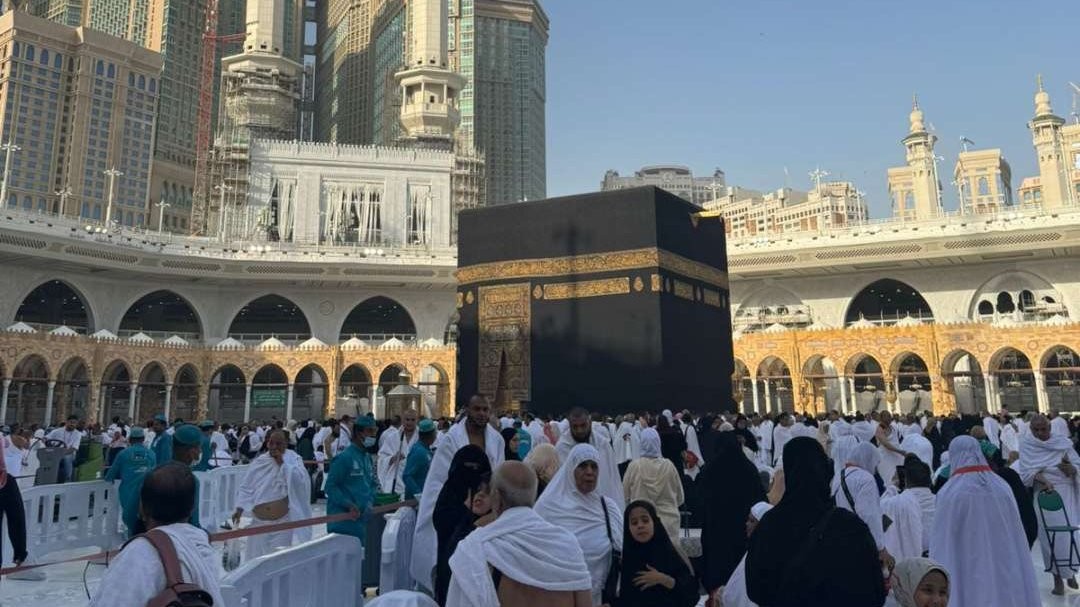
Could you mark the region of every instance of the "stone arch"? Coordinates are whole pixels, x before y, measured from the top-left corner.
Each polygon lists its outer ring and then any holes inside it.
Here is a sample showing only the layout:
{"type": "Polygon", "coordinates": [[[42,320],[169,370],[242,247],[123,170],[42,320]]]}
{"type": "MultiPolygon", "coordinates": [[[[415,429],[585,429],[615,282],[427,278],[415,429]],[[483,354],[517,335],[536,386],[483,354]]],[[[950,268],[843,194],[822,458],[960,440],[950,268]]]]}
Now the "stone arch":
{"type": "Polygon", "coordinates": [[[929,366],[921,355],[910,351],[901,353],[894,357],[888,371],[895,381],[896,405],[901,413],[913,413],[926,410],[933,410],[931,394],[932,390],[929,366]]]}
{"type": "Polygon", "coordinates": [[[954,396],[958,413],[969,415],[988,410],[983,372],[978,358],[968,350],[958,349],[950,352],[942,359],[941,374],[946,386],[946,390],[952,392],[954,396]]]}
{"type": "Polygon", "coordinates": [[[1062,294],[1050,281],[1036,273],[1028,270],[1006,270],[994,275],[979,286],[975,291],[969,303],[969,317],[973,320],[991,320],[1009,312],[1000,310],[999,301],[1004,303],[1006,294],[1015,308],[1021,308],[1021,312],[1046,317],[1057,314],[1070,316],[1062,294]],[[1030,305],[1028,298],[1030,294],[1030,305]]]}
{"type": "Polygon", "coordinates": [[[274,335],[282,335],[287,340],[305,340],[311,337],[311,326],[307,315],[301,307],[290,299],[274,293],[270,293],[253,299],[239,307],[232,316],[227,334],[243,341],[260,341],[274,335]]]}
{"type": "Polygon", "coordinates": [[[13,320],[32,324],[59,325],[66,324],[74,329],[89,333],[95,330],[95,316],[90,301],[79,287],[68,279],[53,279],[40,283],[28,291],[19,299],[20,303],[13,320]]]}
{"type": "Polygon", "coordinates": [[[55,393],[54,400],[57,419],[65,419],[70,415],[76,415],[81,419],[85,419],[90,399],[90,367],[83,357],[77,355],[70,357],[61,364],[57,372],[55,393]]]}
{"type": "Polygon", "coordinates": [[[134,393],[132,384],[134,373],[128,362],[122,359],[115,359],[104,367],[101,377],[102,402],[99,408],[103,414],[102,421],[107,423],[118,417],[125,420],[130,420],[134,413],[134,404],[131,398],[134,393]]]}
{"type": "Polygon", "coordinates": [[[421,401],[423,409],[420,413],[432,418],[440,415],[442,411],[452,410],[453,406],[449,374],[440,364],[432,362],[425,365],[420,372],[417,383],[417,387],[421,393],[421,401]]]}
{"type": "Polygon", "coordinates": [[[395,338],[405,341],[415,340],[417,333],[414,317],[404,305],[394,299],[381,295],[368,298],[354,306],[343,321],[339,333],[339,338],[343,341],[355,336],[363,340],[381,342],[391,338],[395,338]]]}
{"type": "Polygon", "coordinates": [[[884,369],[876,357],[866,353],[859,353],[850,357],[845,366],[846,374],[851,380],[853,399],[858,411],[865,414],[875,411],[888,409],[884,369]]]}
{"type": "Polygon", "coordinates": [[[198,368],[194,364],[188,363],[181,366],[173,377],[173,385],[168,419],[176,419],[193,420],[197,414],[200,384],[200,377],[198,368]]]}
{"type": "Polygon", "coordinates": [[[209,388],[207,405],[210,416],[218,423],[235,423],[249,421],[244,419],[245,402],[247,397],[247,384],[246,377],[242,369],[236,365],[231,363],[222,365],[210,374],[208,388],[209,388]]]}
{"type": "Polygon", "coordinates": [[[921,292],[907,283],[889,278],[883,278],[867,284],[854,295],[847,306],[844,319],[845,325],[850,325],[863,319],[880,326],[893,325],[908,316],[927,322],[934,322],[934,313],[921,292]]]}
{"type": "Polygon", "coordinates": [[[794,412],[794,386],[790,366],[782,359],[775,356],[769,356],[760,362],[757,368],[757,379],[762,382],[765,388],[764,392],[765,410],[770,413],[789,412],[794,412]]]}
{"type": "Polygon", "coordinates": [[[264,421],[274,419],[286,421],[289,379],[288,373],[279,365],[272,363],[267,363],[260,367],[252,376],[251,382],[252,388],[250,417],[264,421]]]}
{"type": "Polygon", "coordinates": [[[119,327],[120,332],[135,332],[140,331],[153,334],[157,337],[167,337],[175,334],[187,339],[198,340],[205,333],[201,315],[189,299],[170,289],[160,289],[142,295],[127,303],[119,327]]]}
{"type": "Polygon", "coordinates": [[[370,406],[373,387],[373,378],[369,369],[363,363],[355,362],[350,364],[344,369],[339,377],[338,386],[338,397],[347,399],[348,403],[347,407],[358,412],[365,412],[371,410],[370,406]]]}
{"type": "Polygon", "coordinates": [[[291,418],[300,421],[308,419],[321,419],[327,406],[329,393],[329,376],[318,363],[311,363],[298,370],[293,379],[294,391],[294,400],[291,418]]]}
{"type": "Polygon", "coordinates": [[[9,402],[4,404],[4,424],[17,422],[23,424],[52,422],[46,419],[48,381],[52,377],[47,359],[38,354],[27,354],[12,368],[12,383],[9,389],[9,402]]]}
{"type": "Polygon", "coordinates": [[[836,364],[827,356],[818,354],[812,356],[805,361],[802,372],[803,380],[807,388],[807,396],[810,400],[809,408],[816,414],[823,413],[833,410],[842,411],[845,407],[841,385],[844,380],[840,378],[836,364]]]}
{"type": "Polygon", "coordinates": [[[144,365],[139,374],[138,382],[135,414],[132,421],[136,423],[150,419],[156,415],[164,413],[165,394],[166,384],[170,382],[168,371],[164,365],[156,361],[152,361],[144,365]]]}
{"type": "Polygon", "coordinates": [[[735,357],[732,378],[733,397],[736,401],[740,412],[749,414],[754,413],[756,404],[753,399],[754,389],[756,382],[756,378],[750,374],[749,368],[743,360],[735,357]]]}
{"type": "Polygon", "coordinates": [[[990,411],[1003,406],[1011,411],[1038,410],[1038,395],[1033,366],[1027,354],[1019,349],[1011,347],[1003,347],[990,358],[989,370],[992,377],[991,390],[992,401],[990,411]]]}
{"type": "Polygon", "coordinates": [[[1039,368],[1043,375],[1047,401],[1050,410],[1059,411],[1074,411],[1080,409],[1080,355],[1074,349],[1061,345],[1057,345],[1048,349],[1040,359],[1039,368]]]}

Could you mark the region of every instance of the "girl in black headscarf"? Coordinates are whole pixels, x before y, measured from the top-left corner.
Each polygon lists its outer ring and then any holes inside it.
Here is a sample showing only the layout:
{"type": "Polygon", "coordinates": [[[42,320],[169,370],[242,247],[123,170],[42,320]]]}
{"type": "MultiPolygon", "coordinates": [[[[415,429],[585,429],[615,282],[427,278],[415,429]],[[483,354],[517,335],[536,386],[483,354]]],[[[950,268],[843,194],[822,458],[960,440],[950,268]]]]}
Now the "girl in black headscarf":
{"type": "Polygon", "coordinates": [[[818,440],[807,437],[796,437],[784,446],[785,491],[780,501],[762,520],[749,541],[746,570],[747,596],[761,607],[853,606],[880,607],[886,599],[882,569],[874,540],[865,524],[853,513],[835,506],[829,493],[833,467],[818,440]]]}
{"type": "Polygon", "coordinates": [[[703,524],[701,539],[703,557],[702,580],[704,588],[710,593],[726,583],[746,551],[747,542],[745,524],[751,508],[755,504],[767,499],[756,467],[747,459],[734,432],[720,432],[715,439],[713,452],[706,457],[707,464],[702,474],[701,485],[705,491],[703,524]]]}
{"type": "Polygon", "coordinates": [[[690,566],[676,549],[659,519],[653,505],[649,501],[639,500],[630,503],[625,509],[622,564],[619,596],[613,607],[691,607],[699,602],[698,585],[690,566]]]}
{"type": "Polygon", "coordinates": [[[512,427],[502,429],[500,433],[504,442],[504,457],[505,461],[520,461],[520,457],[518,453],[519,442],[518,435],[518,430],[512,427]]]}
{"type": "Polygon", "coordinates": [[[673,427],[666,417],[662,415],[658,417],[656,429],[661,439],[661,450],[663,457],[671,461],[681,476],[685,467],[685,453],[687,450],[687,444],[685,438],[680,429],[673,427]]]}
{"type": "Polygon", "coordinates": [[[449,468],[446,482],[439,494],[433,512],[433,524],[437,537],[437,559],[435,577],[435,592],[437,602],[441,605],[445,604],[451,573],[448,562],[456,547],[453,536],[458,529],[476,519],[470,506],[473,502],[476,494],[485,487],[491,473],[490,462],[484,450],[476,445],[467,445],[459,450],[454,456],[449,468]]]}

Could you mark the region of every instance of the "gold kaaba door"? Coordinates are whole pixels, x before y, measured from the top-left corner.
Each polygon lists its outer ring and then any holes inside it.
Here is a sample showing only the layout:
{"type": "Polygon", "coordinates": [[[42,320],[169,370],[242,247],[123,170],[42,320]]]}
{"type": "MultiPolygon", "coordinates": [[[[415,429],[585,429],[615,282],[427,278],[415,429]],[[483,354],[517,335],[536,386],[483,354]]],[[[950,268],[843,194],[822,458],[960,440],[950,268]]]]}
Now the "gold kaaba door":
{"type": "Polygon", "coordinates": [[[479,345],[478,387],[480,392],[492,399],[496,412],[516,408],[520,402],[529,400],[531,367],[530,352],[531,316],[531,286],[528,282],[506,285],[479,287],[479,307],[478,311],[479,345]]]}

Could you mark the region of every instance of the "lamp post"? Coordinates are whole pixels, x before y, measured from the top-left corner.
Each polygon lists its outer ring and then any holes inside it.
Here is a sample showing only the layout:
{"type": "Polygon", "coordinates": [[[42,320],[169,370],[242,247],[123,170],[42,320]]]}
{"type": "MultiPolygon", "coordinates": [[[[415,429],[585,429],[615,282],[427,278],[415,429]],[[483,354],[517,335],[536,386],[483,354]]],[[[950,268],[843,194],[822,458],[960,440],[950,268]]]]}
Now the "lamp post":
{"type": "Polygon", "coordinates": [[[109,177],[109,189],[105,220],[106,226],[111,225],[111,215],[114,202],[115,186],[115,179],[124,173],[114,168],[103,171],[104,174],[109,177]]]}
{"type": "Polygon", "coordinates": [[[22,149],[9,140],[7,143],[0,145],[0,149],[5,150],[5,161],[2,186],[0,184],[0,204],[8,205],[8,196],[7,196],[12,153],[22,149]]]}
{"type": "Polygon", "coordinates": [[[159,233],[163,232],[163,226],[164,214],[164,210],[172,205],[162,200],[155,204],[159,210],[159,233]]]}
{"type": "Polygon", "coordinates": [[[60,201],[59,215],[66,215],[66,205],[67,199],[72,193],[71,187],[65,186],[64,188],[56,190],[54,193],[59,197],[60,201]]]}

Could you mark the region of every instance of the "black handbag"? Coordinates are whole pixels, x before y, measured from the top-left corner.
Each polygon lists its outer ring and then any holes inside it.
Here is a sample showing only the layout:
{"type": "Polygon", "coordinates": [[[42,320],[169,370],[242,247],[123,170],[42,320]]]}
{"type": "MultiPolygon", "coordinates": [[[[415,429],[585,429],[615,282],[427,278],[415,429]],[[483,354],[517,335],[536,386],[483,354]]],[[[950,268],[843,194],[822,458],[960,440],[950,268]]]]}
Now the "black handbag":
{"type": "Polygon", "coordinates": [[[610,525],[610,517],[603,497],[601,497],[601,503],[604,513],[606,530],[611,548],[611,554],[609,568],[602,593],[602,604],[610,605],[614,604],[617,598],[621,568],[622,553],[615,546],[610,525]]]}

